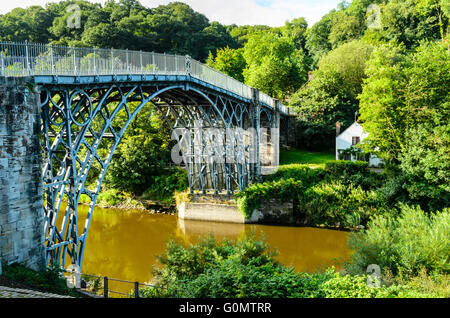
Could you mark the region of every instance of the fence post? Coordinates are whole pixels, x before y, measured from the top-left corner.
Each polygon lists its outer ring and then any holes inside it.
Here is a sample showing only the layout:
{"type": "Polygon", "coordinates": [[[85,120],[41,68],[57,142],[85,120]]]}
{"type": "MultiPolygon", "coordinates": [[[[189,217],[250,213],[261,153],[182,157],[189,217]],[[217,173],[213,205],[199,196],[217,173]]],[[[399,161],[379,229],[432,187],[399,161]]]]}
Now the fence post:
{"type": "Polygon", "coordinates": [[[3,44],[1,44],[0,51],[1,67],[1,71],[0,75],[5,75],[4,64],[4,53],[6,56],[6,54],[3,49],[3,44]]]}
{"type": "Polygon", "coordinates": [[[26,66],[28,75],[32,74],[31,73],[29,58],[29,51],[28,46],[28,42],[26,39],[25,43],[26,57],[26,64],[27,64],[26,66]]]}
{"type": "Polygon", "coordinates": [[[135,298],[139,298],[139,282],[135,282],[135,289],[134,294],[135,292],[135,298]]]}
{"type": "Polygon", "coordinates": [[[140,68],[142,74],[143,72],[143,63],[142,54],[142,50],[140,50],[140,68]]]}
{"type": "Polygon", "coordinates": [[[165,52],[164,54],[164,69],[166,75],[167,73],[167,56],[165,52]]]}
{"type": "Polygon", "coordinates": [[[73,57],[74,71],[74,75],[77,75],[77,71],[76,60],[76,49],[74,46],[73,51],[73,57]]]}
{"type": "Polygon", "coordinates": [[[96,70],[96,50],[94,47],[93,52],[94,56],[93,57],[93,74],[96,75],[97,75],[96,70]]]}
{"type": "Polygon", "coordinates": [[[50,45],[51,53],[51,61],[52,75],[55,75],[55,69],[54,58],[53,45],[50,45]]]}
{"type": "Polygon", "coordinates": [[[185,58],[185,62],[186,74],[190,76],[191,74],[191,63],[192,65],[191,59],[189,55],[186,55],[185,58]]]}
{"type": "Polygon", "coordinates": [[[129,60],[129,52],[127,47],[126,52],[126,57],[127,71],[129,74],[130,69],[129,60]]]}
{"type": "Polygon", "coordinates": [[[112,47],[111,49],[111,63],[112,71],[113,75],[115,73],[114,68],[114,52],[112,47]]]}
{"type": "Polygon", "coordinates": [[[104,277],[104,298],[108,298],[108,277],[104,277]]]}
{"type": "Polygon", "coordinates": [[[156,53],[152,52],[152,66],[154,70],[154,73],[156,73],[157,69],[156,71],[155,58],[155,54],[156,53]]]}

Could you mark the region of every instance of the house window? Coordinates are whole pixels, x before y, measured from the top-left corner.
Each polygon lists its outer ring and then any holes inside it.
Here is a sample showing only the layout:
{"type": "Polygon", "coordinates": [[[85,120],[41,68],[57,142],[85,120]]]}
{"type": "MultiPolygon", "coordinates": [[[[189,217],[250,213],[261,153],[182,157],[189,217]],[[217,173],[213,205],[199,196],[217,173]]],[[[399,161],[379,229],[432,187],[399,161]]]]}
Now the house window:
{"type": "Polygon", "coordinates": [[[353,146],[357,145],[360,141],[360,137],[356,136],[353,136],[352,139],[352,144],[353,146]]]}

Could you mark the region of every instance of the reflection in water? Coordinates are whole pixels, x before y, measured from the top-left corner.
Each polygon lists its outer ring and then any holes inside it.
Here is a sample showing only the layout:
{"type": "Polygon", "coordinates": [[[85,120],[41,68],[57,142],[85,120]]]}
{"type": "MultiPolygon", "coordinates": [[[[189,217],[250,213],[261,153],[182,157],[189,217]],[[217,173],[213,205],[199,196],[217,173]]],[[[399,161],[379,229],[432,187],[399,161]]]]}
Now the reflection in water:
{"type": "MultiPolygon", "coordinates": [[[[97,275],[132,281],[146,282],[150,281],[152,267],[159,265],[156,256],[164,252],[167,241],[171,239],[181,240],[187,243],[195,243],[200,237],[213,233],[216,238],[220,239],[224,238],[235,239],[254,229],[258,235],[262,233],[271,247],[277,249],[279,253],[278,260],[287,266],[294,267],[296,271],[313,272],[334,265],[338,265],[337,258],[341,261],[350,256],[350,251],[346,248],[347,233],[343,232],[323,229],[271,226],[207,222],[198,221],[180,220],[175,216],[150,214],[140,211],[128,211],[96,208],[92,219],[83,260],[82,272],[97,275]]],[[[78,211],[81,217],[87,213],[88,207],[81,206],[78,211]]],[[[123,287],[117,290],[127,291],[131,289],[132,285],[123,287]]]]}

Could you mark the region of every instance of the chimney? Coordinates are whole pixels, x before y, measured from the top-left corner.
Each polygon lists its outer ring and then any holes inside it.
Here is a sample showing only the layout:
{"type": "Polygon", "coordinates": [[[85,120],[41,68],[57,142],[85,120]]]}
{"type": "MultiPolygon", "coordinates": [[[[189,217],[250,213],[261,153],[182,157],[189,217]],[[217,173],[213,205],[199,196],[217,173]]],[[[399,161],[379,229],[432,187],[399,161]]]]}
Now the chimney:
{"type": "Polygon", "coordinates": [[[336,136],[339,136],[340,134],[341,128],[341,124],[340,122],[336,122],[336,136]]]}

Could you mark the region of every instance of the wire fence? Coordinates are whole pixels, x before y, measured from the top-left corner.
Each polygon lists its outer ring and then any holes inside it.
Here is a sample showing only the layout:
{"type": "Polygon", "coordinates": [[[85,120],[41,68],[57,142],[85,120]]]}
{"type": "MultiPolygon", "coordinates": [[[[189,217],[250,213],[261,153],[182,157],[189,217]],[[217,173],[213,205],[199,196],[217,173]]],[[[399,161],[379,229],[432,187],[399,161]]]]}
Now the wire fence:
{"type": "MultiPolygon", "coordinates": [[[[252,99],[252,88],[227,75],[220,72],[187,56],[128,50],[73,47],[23,42],[0,42],[0,76],[23,76],[44,75],[79,76],[149,74],[154,75],[188,75],[239,95],[247,99],[252,99]]],[[[259,100],[272,108],[275,108],[275,100],[266,94],[259,92],[259,100]]],[[[288,115],[289,109],[285,106],[280,104],[280,110],[288,115]]]]}

